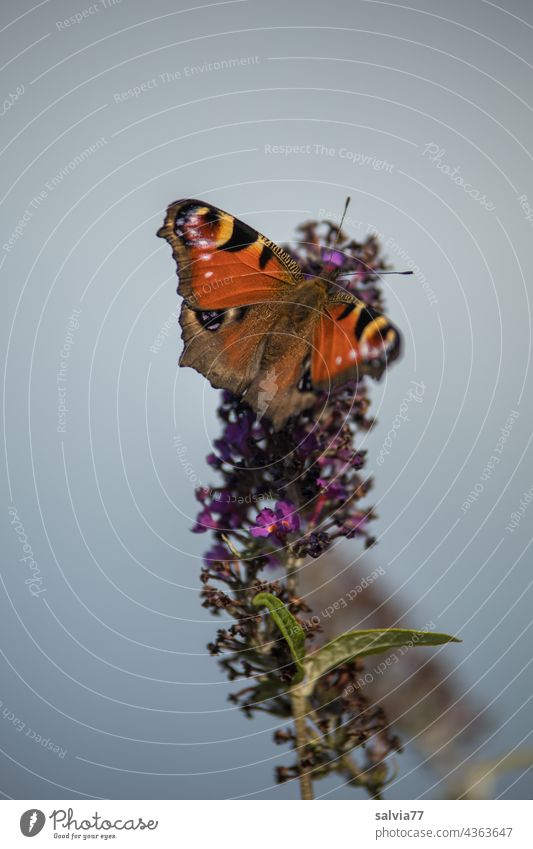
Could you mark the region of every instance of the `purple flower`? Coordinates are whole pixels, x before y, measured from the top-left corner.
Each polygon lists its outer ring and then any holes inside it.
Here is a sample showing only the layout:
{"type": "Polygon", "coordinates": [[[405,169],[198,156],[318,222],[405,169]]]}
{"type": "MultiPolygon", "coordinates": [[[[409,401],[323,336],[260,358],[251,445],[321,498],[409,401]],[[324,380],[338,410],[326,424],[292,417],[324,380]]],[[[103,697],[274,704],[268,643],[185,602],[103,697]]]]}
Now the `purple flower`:
{"type": "Polygon", "coordinates": [[[351,456],[349,460],[351,466],[355,469],[360,469],[364,464],[364,452],[360,452],[356,451],[351,456]]]}
{"type": "Polygon", "coordinates": [[[252,536],[257,537],[267,537],[274,535],[283,538],[287,533],[298,530],[300,526],[300,522],[298,514],[294,505],[289,502],[280,501],[275,504],[275,511],[269,508],[265,508],[260,511],[256,518],[256,524],[251,529],[252,536]]]}
{"type": "Polygon", "coordinates": [[[231,512],[233,499],[230,492],[224,489],[222,489],[213,493],[213,497],[209,506],[210,510],[224,515],[231,512]]]}
{"type": "MultiPolygon", "coordinates": [[[[233,457],[232,453],[231,446],[226,439],[218,439],[213,442],[215,447],[219,453],[221,459],[229,463],[233,463],[233,457]]],[[[215,454],[210,456],[216,456],[215,454]]]]}
{"type": "Polygon", "coordinates": [[[370,517],[368,513],[357,512],[347,517],[343,522],[341,533],[349,539],[356,535],[360,535],[365,533],[365,527],[370,517]]]}
{"type": "Polygon", "coordinates": [[[213,468],[220,469],[222,465],[222,461],[218,456],[211,452],[206,459],[207,463],[213,468]]]}
{"type": "Polygon", "coordinates": [[[235,422],[229,422],[226,427],[224,437],[225,440],[241,450],[245,444],[250,435],[250,421],[248,416],[242,416],[235,422]]]}
{"type": "Polygon", "coordinates": [[[205,553],[204,558],[205,564],[209,567],[213,565],[213,563],[222,563],[227,562],[230,558],[228,551],[222,544],[216,543],[210,550],[205,553]]]}
{"type": "Polygon", "coordinates": [[[192,533],[203,533],[210,529],[217,529],[218,526],[217,522],[212,515],[209,509],[206,508],[200,512],[197,517],[196,522],[192,529],[192,533]]]}
{"type": "Polygon", "coordinates": [[[346,500],[346,488],[336,479],[329,481],[324,478],[318,478],[317,483],[322,489],[324,493],[331,499],[338,499],[342,501],[346,500]]]}
{"type": "Polygon", "coordinates": [[[255,537],[267,537],[276,532],[277,530],[277,518],[275,513],[269,508],[264,508],[258,513],[256,520],[256,525],[251,528],[251,534],[255,537]]]}
{"type": "Polygon", "coordinates": [[[322,254],[322,260],[326,269],[334,269],[339,268],[343,266],[345,262],[345,255],[341,251],[328,249],[323,249],[322,254]]]}
{"type": "Polygon", "coordinates": [[[295,450],[300,457],[304,458],[312,454],[319,447],[315,431],[305,432],[301,427],[294,430],[295,444],[295,450]]]}

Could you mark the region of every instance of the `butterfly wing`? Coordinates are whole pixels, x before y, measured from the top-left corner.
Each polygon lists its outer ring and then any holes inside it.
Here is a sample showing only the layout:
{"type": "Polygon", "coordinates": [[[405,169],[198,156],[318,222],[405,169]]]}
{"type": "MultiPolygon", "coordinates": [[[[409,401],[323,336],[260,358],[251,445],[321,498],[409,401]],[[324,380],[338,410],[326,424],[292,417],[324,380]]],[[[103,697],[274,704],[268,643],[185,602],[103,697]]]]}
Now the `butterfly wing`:
{"type": "Polygon", "coordinates": [[[302,337],[285,320],[289,314],[272,310],[270,305],[258,304],[247,307],[202,313],[183,306],[180,318],[185,346],[179,364],[192,367],[204,375],[214,387],[224,388],[243,398],[257,413],[259,419],[268,418],[278,430],[287,419],[312,404],[315,398],[312,392],[299,390],[298,383],[304,370],[304,363],[309,353],[309,340],[302,337]]]}
{"type": "Polygon", "coordinates": [[[309,338],[300,337],[291,312],[292,295],[305,280],[298,264],[280,247],[255,230],[224,211],[198,200],[187,199],[175,202],[168,207],[164,224],[158,233],[171,244],[179,276],[178,292],[184,299],[180,319],[184,348],[179,365],[192,367],[207,377],[213,386],[227,389],[244,398],[257,412],[259,417],[266,416],[278,427],[305,405],[312,403],[314,395],[297,391],[297,385],[309,347],[309,338]]]}
{"type": "Polygon", "coordinates": [[[346,302],[338,302],[338,296],[329,302],[316,326],[313,351],[311,359],[311,380],[314,388],[325,390],[338,386],[367,374],[379,379],[388,365],[399,356],[401,345],[400,333],[385,315],[354,297],[346,295],[346,302]]]}
{"type": "Polygon", "coordinates": [[[168,207],[164,224],[157,234],[169,241],[178,267],[179,281],[178,291],[190,308],[202,310],[219,310],[280,299],[285,291],[302,280],[303,275],[298,263],[276,244],[235,217],[200,200],[185,199],[174,202],[168,207]]]}
{"type": "Polygon", "coordinates": [[[242,308],[230,308],[226,310],[206,311],[192,310],[184,303],[180,317],[184,346],[179,365],[192,367],[204,375],[214,387],[227,389],[237,395],[242,395],[261,371],[261,362],[268,332],[272,324],[272,317],[269,310],[260,305],[253,305],[242,308]]]}

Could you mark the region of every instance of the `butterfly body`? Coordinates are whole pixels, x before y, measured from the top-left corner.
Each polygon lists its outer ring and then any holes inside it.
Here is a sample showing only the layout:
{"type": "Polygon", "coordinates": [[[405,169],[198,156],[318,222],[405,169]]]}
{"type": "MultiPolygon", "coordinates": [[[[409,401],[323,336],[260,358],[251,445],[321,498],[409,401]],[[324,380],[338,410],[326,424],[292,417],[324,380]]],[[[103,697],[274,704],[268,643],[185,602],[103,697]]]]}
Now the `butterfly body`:
{"type": "Polygon", "coordinates": [[[185,347],[179,365],[192,367],[207,377],[213,386],[227,389],[242,398],[261,415],[265,414],[278,429],[292,416],[313,404],[317,390],[328,390],[368,373],[379,378],[387,362],[398,355],[400,336],[387,318],[326,277],[306,278],[299,265],[288,253],[261,234],[229,214],[202,201],[187,199],[175,202],[168,207],[164,225],[157,233],[171,245],[178,268],[179,281],[178,292],[184,299],[180,320],[185,347]]]}

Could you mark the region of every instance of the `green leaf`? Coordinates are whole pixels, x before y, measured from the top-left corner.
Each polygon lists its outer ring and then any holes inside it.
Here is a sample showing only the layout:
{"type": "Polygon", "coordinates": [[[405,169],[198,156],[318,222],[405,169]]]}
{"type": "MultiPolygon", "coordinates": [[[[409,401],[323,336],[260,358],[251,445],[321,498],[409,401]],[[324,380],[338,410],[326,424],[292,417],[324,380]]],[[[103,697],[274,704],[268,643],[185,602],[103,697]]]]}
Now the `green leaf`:
{"type": "Polygon", "coordinates": [[[370,629],[350,632],[340,636],[315,653],[307,657],[305,661],[305,669],[311,684],[319,677],[331,669],[357,657],[362,657],[383,652],[392,649],[407,646],[432,646],[450,642],[462,642],[458,639],[445,634],[407,629],[370,629]]]}
{"type": "Polygon", "coordinates": [[[298,669],[298,673],[293,680],[294,684],[302,679],[304,674],[303,659],[305,655],[305,632],[281,600],[270,593],[262,592],[254,597],[253,602],[255,606],[262,606],[267,607],[274,621],[281,632],[288,646],[294,661],[298,669]]]}

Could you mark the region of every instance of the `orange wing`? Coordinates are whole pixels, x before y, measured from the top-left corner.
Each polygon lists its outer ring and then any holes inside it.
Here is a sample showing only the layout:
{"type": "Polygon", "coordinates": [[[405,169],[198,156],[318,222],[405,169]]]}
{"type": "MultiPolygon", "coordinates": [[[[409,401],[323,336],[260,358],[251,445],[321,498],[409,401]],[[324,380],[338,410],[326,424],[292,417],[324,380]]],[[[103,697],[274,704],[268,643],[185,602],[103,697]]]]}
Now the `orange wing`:
{"type": "Polygon", "coordinates": [[[386,316],[354,297],[349,303],[329,303],[317,324],[311,361],[311,379],[314,388],[329,389],[368,374],[379,379],[389,363],[399,355],[401,346],[401,338],[398,330],[394,327],[386,316]]]}
{"type": "Polygon", "coordinates": [[[277,245],[255,230],[229,214],[202,201],[191,199],[174,201],[168,208],[164,225],[158,232],[172,247],[179,277],[178,293],[182,295],[190,308],[202,310],[218,310],[249,305],[280,298],[286,289],[302,280],[303,275],[298,263],[277,245]]]}

